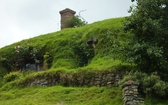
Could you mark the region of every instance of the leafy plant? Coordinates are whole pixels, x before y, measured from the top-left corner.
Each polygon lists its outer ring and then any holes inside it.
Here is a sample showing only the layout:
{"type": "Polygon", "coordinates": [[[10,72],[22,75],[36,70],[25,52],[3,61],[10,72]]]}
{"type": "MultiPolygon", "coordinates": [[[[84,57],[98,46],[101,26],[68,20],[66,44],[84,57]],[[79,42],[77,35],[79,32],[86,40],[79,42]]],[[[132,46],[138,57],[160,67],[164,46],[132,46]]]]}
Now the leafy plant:
{"type": "Polygon", "coordinates": [[[75,16],[70,20],[67,22],[67,26],[70,27],[75,27],[73,28],[77,27],[80,27],[86,25],[87,23],[81,16],[77,15],[75,16]]]}
{"type": "MultiPolygon", "coordinates": [[[[168,41],[168,14],[168,1],[166,0],[136,0],[137,1],[137,5],[135,8],[131,8],[132,15],[129,17],[127,17],[127,21],[125,24],[125,29],[127,32],[131,32],[132,35],[133,33],[132,42],[131,40],[129,47],[128,45],[129,50],[127,55],[130,60],[136,64],[143,71],[149,73],[157,71],[163,80],[167,80],[166,75],[163,75],[168,73],[168,47],[167,49],[168,41]]],[[[136,1],[135,0],[131,0],[134,1],[136,1]]]]}
{"type": "Polygon", "coordinates": [[[74,51],[75,52],[78,62],[78,66],[80,67],[88,65],[88,64],[94,56],[95,54],[94,48],[86,43],[77,43],[74,47],[73,45],[74,51]]]}
{"type": "Polygon", "coordinates": [[[15,47],[15,55],[17,58],[15,60],[15,65],[17,69],[23,69],[26,65],[27,64],[29,63],[42,64],[43,60],[44,50],[43,52],[44,48],[42,45],[42,47],[40,46],[34,46],[28,45],[26,42],[25,44],[19,45],[15,47]]]}
{"type": "Polygon", "coordinates": [[[5,83],[13,81],[20,78],[21,74],[20,72],[10,72],[10,73],[4,76],[3,79],[3,80],[5,83]]]}
{"type": "Polygon", "coordinates": [[[127,74],[121,82],[120,80],[120,85],[121,85],[125,82],[129,80],[133,80],[138,83],[139,83],[139,92],[143,95],[147,96],[148,97],[166,98],[168,93],[168,83],[162,80],[161,80],[160,76],[158,76],[157,72],[154,72],[150,74],[148,74],[137,71],[133,72],[134,71],[130,72],[129,71],[128,76],[127,74]]]}
{"type": "Polygon", "coordinates": [[[43,66],[46,66],[46,69],[51,67],[52,66],[53,56],[51,53],[48,52],[47,51],[43,57],[44,57],[44,62],[43,66]]]}

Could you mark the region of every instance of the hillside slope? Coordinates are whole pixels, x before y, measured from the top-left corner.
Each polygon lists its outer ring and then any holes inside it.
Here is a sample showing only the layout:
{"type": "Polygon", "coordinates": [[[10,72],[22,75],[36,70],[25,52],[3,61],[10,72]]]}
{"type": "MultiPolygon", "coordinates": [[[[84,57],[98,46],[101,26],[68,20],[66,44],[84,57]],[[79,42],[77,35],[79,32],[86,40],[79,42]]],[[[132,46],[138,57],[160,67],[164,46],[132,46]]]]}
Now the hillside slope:
{"type": "MultiPolygon", "coordinates": [[[[24,87],[17,85],[20,83],[25,83],[29,82],[39,76],[42,77],[51,77],[56,73],[63,73],[59,75],[64,76],[66,75],[63,75],[67,73],[76,75],[78,77],[91,73],[89,77],[93,74],[98,74],[97,72],[107,71],[106,70],[111,72],[121,70],[120,68],[124,67],[123,71],[127,70],[124,68],[132,66],[132,65],[122,60],[125,54],[123,49],[125,45],[129,42],[130,37],[131,37],[129,33],[124,33],[123,28],[123,23],[125,20],[125,18],[115,18],[93,23],[82,27],[65,29],[60,31],[39,36],[18,42],[0,49],[0,105],[10,105],[11,103],[14,105],[122,105],[122,93],[120,87],[86,87],[88,86],[82,87],[64,87],[60,86],[42,87],[24,87]],[[39,72],[28,70],[23,69],[23,65],[26,65],[30,63],[35,63],[40,65],[41,71],[39,72]],[[80,75],[77,74],[80,73],[80,75]]],[[[149,98],[144,101],[148,105],[167,105],[167,102],[149,98]]],[[[64,78],[62,79],[64,82],[64,78]]]]}
{"type": "MultiPolygon", "coordinates": [[[[0,68],[3,69],[8,69],[8,71],[17,70],[17,67],[13,66],[16,65],[19,61],[19,56],[21,55],[17,54],[15,47],[20,46],[24,48],[37,48],[37,46],[39,50],[37,54],[42,56],[40,60],[42,61],[41,65],[44,65],[44,60],[45,62],[44,56],[48,54],[49,56],[50,54],[50,61],[48,61],[49,68],[58,68],[63,67],[69,69],[73,69],[81,67],[86,67],[90,69],[97,69],[97,70],[110,68],[111,67],[120,64],[121,62],[119,59],[119,49],[125,44],[127,37],[123,32],[122,29],[124,18],[118,18],[116,19],[110,19],[95,23],[87,25],[83,27],[77,28],[65,29],[61,31],[47,34],[36,37],[18,42],[0,49],[0,68]],[[93,40],[97,40],[97,44],[94,44],[93,40]]],[[[32,52],[27,52],[30,53],[32,52]]]]}
{"type": "MultiPolygon", "coordinates": [[[[17,71],[22,68],[18,68],[19,62],[23,61],[26,62],[20,58],[22,57],[31,62],[32,60],[26,58],[25,55],[28,56],[31,59],[31,54],[26,53],[33,53],[34,49],[39,51],[35,54],[41,55],[41,59],[39,59],[44,70],[50,69],[49,72],[60,70],[66,71],[67,72],[71,71],[92,70],[106,70],[123,64],[119,58],[120,54],[118,49],[125,45],[126,36],[122,31],[122,23],[124,20],[124,18],[118,18],[116,19],[110,19],[95,23],[87,25],[83,27],[65,29],[61,31],[47,34],[36,37],[18,42],[0,49],[0,62],[1,80],[1,84],[0,105],[7,105],[13,103],[19,105],[32,105],[30,104],[43,105],[45,104],[50,105],[94,105],[92,104],[101,105],[109,105],[113,103],[115,105],[122,105],[121,90],[117,88],[110,89],[112,88],[98,87],[92,87],[88,88],[86,87],[82,88],[61,87],[55,86],[46,88],[40,87],[32,88],[34,87],[21,88],[17,88],[14,84],[18,81],[22,82],[22,80],[26,81],[26,77],[31,78],[35,78],[38,73],[31,72],[29,73],[21,72],[11,73],[8,75],[2,80],[3,75],[9,72],[13,71],[17,71]],[[22,49],[18,54],[17,50],[17,46],[22,47],[22,49]],[[20,53],[22,51],[26,54],[23,56],[21,56],[24,53],[20,53]]],[[[40,75],[46,74],[48,72],[39,72],[40,75]]]]}

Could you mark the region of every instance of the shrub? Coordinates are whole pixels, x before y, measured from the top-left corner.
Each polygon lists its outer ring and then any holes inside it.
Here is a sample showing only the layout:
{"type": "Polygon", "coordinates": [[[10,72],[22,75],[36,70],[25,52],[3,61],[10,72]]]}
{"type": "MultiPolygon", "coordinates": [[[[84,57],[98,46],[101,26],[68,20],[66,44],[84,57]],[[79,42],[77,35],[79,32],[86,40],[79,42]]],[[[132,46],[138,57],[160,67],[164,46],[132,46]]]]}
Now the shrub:
{"type": "Polygon", "coordinates": [[[19,72],[10,72],[10,73],[4,76],[3,79],[5,83],[8,82],[10,82],[20,78],[21,77],[21,73],[19,72]]]}
{"type": "Polygon", "coordinates": [[[74,52],[76,56],[78,61],[77,62],[77,66],[80,67],[86,66],[89,62],[90,60],[91,62],[91,59],[95,56],[95,52],[93,47],[87,44],[83,43],[77,43],[77,44],[73,46],[74,52]]]}
{"type": "Polygon", "coordinates": [[[44,68],[50,68],[52,65],[53,57],[51,53],[48,52],[47,51],[43,57],[44,57],[44,62],[43,66],[47,66],[44,68]]]}
{"type": "Polygon", "coordinates": [[[131,80],[129,79],[136,81],[134,82],[138,82],[140,84],[139,87],[140,90],[139,91],[140,93],[145,95],[146,96],[155,97],[166,98],[166,97],[168,93],[168,83],[164,81],[161,80],[157,73],[158,72],[153,72],[152,74],[148,74],[137,71],[136,72],[132,72],[128,73],[128,75],[124,77],[122,81],[120,81],[120,85],[121,85],[128,80],[131,80]]]}
{"type": "Polygon", "coordinates": [[[168,83],[165,82],[161,80],[159,76],[158,77],[157,73],[153,73],[150,75],[145,75],[144,79],[142,81],[141,79],[143,91],[144,93],[149,95],[153,97],[157,97],[155,96],[160,97],[165,97],[166,96],[168,92],[167,91],[168,87],[168,83]]]}
{"type": "Polygon", "coordinates": [[[69,27],[75,27],[73,28],[77,27],[80,27],[86,25],[87,23],[81,16],[77,15],[75,16],[71,19],[71,20],[67,22],[69,27]]]}
{"type": "Polygon", "coordinates": [[[133,36],[128,47],[128,59],[131,58],[130,61],[132,61],[138,66],[140,70],[147,73],[151,73],[157,71],[163,80],[168,81],[167,77],[168,69],[168,52],[168,46],[167,48],[168,42],[168,36],[168,18],[167,20],[168,12],[168,0],[152,0],[154,1],[148,0],[131,0],[133,1],[137,1],[137,4],[135,8],[131,8],[132,15],[127,18],[127,22],[125,24],[125,30],[133,35],[133,36]]]}

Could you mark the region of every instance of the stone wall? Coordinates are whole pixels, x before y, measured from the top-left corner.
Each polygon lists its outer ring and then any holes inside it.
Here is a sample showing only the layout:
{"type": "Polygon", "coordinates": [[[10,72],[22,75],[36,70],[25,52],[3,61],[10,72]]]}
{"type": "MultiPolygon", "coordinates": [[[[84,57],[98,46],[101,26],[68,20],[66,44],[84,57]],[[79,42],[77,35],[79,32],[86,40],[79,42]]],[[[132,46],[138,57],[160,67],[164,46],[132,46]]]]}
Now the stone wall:
{"type": "MultiPolygon", "coordinates": [[[[89,86],[87,87],[96,86],[101,86],[114,87],[118,86],[118,82],[124,77],[125,73],[125,71],[120,71],[116,72],[109,70],[105,71],[87,71],[69,72],[57,71],[54,73],[52,72],[51,74],[50,72],[42,73],[42,75],[37,75],[32,78],[26,79],[18,84],[20,86],[52,86],[56,85],[67,86],[89,86]]],[[[124,105],[140,105],[144,103],[144,99],[139,96],[138,87],[139,84],[138,84],[131,80],[130,80],[126,82],[125,82],[122,87],[123,99],[124,105]]]]}
{"type": "Polygon", "coordinates": [[[94,86],[106,86],[111,87],[118,86],[118,82],[123,78],[124,73],[118,73],[110,71],[106,71],[96,72],[84,71],[75,73],[67,73],[59,71],[58,72],[49,74],[46,73],[45,75],[37,75],[37,76],[33,78],[27,79],[18,85],[23,86],[51,86],[55,85],[70,86],[89,86],[87,87],[94,86]]]}
{"type": "Polygon", "coordinates": [[[140,84],[133,82],[135,81],[130,80],[126,82],[125,82],[122,87],[123,97],[123,99],[124,105],[140,105],[144,103],[144,99],[142,98],[140,98],[138,90],[138,85],[140,84]]]}

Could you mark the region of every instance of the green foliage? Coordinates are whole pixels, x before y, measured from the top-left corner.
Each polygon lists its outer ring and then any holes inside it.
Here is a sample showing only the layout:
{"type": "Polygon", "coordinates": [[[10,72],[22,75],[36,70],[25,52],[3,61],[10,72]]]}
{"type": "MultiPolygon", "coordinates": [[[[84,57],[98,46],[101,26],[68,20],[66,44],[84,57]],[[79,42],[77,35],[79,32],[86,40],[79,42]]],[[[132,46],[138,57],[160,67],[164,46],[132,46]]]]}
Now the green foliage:
{"type": "Polygon", "coordinates": [[[43,64],[44,62],[43,67],[45,68],[46,68],[46,69],[51,67],[52,66],[53,56],[51,53],[48,52],[47,51],[43,57],[44,57],[44,61],[43,64]],[[46,67],[44,67],[45,65],[46,67]]]}
{"type": "Polygon", "coordinates": [[[32,60],[34,62],[38,64],[39,62],[40,64],[40,60],[44,59],[42,58],[43,56],[44,51],[43,53],[43,51],[44,47],[34,46],[29,45],[25,43],[25,44],[19,46],[19,44],[16,48],[16,51],[18,54],[20,60],[19,64],[21,62],[26,63],[32,60]]]}
{"type": "Polygon", "coordinates": [[[23,44],[17,44],[11,45],[9,49],[7,48],[9,47],[5,47],[8,49],[4,50],[0,50],[2,51],[0,62],[2,63],[3,67],[9,71],[13,71],[22,69],[25,65],[25,64],[30,63],[35,63],[37,64],[42,63],[43,59],[44,52],[45,46],[39,46],[35,45],[33,46],[29,44],[28,44],[25,42],[21,43],[23,44]]]}
{"type": "Polygon", "coordinates": [[[94,70],[99,69],[105,69],[109,68],[113,66],[113,63],[109,63],[114,61],[115,60],[120,61],[119,53],[121,56],[123,51],[121,51],[117,50],[117,47],[121,49],[124,45],[125,47],[125,42],[127,39],[126,35],[122,32],[122,27],[123,21],[126,19],[122,18],[119,18],[115,19],[110,19],[83,26],[83,27],[69,29],[65,29],[57,32],[51,33],[22,41],[0,49],[0,56],[6,60],[3,60],[5,66],[2,67],[8,68],[6,67],[10,68],[7,70],[17,70],[22,63],[24,57],[26,61],[30,60],[35,61],[35,58],[41,62],[39,63],[43,63],[43,67],[55,69],[56,68],[60,68],[64,67],[65,68],[74,69],[80,67],[84,67],[88,66],[92,68],[94,70]],[[91,38],[97,38],[98,42],[95,48],[94,47],[87,44],[87,40],[91,38]],[[22,54],[17,53],[15,47],[17,46],[20,45],[20,49],[22,53],[22,54]],[[98,64],[101,58],[102,65],[101,63],[101,68],[99,68],[99,64],[98,64]],[[111,61],[110,58],[114,57],[116,58],[111,61]],[[39,55],[36,57],[32,56],[34,55],[39,55]],[[111,46],[113,46],[113,49],[111,49],[111,46]],[[21,55],[26,55],[22,57],[21,55]],[[109,59],[104,59],[104,58],[108,58],[109,59]]]}
{"type": "Polygon", "coordinates": [[[0,78],[2,78],[7,72],[7,71],[4,67],[2,63],[0,61],[0,78]]]}
{"type": "Polygon", "coordinates": [[[110,104],[117,105],[122,105],[122,96],[121,92],[119,88],[112,88],[114,89],[103,87],[92,87],[88,88],[84,87],[68,87],[55,86],[51,87],[30,87],[17,89],[13,89],[9,91],[1,91],[0,94],[0,105],[11,105],[12,102],[12,105],[57,105],[61,104],[66,105],[112,105],[110,104]]]}
{"type": "MultiPolygon", "coordinates": [[[[141,58],[146,58],[146,54],[150,56],[150,61],[154,62],[163,61],[161,65],[166,67],[164,60],[162,60],[166,51],[165,47],[160,45],[160,43],[154,44],[152,43],[157,39],[157,35],[154,40],[149,37],[149,43],[146,42],[145,36],[146,32],[142,32],[143,39],[145,39],[143,43],[134,36],[135,26],[139,26],[138,29],[144,26],[138,23],[144,22],[144,18],[138,21],[135,19],[141,14],[136,14],[137,9],[135,9],[135,15],[132,15],[136,18],[129,17],[126,25],[128,30],[126,34],[123,30],[123,23],[125,20],[125,18],[110,19],[83,26],[78,28],[66,29],[60,31],[39,36],[18,42],[0,49],[0,71],[4,73],[8,71],[15,70],[18,65],[21,65],[22,57],[28,60],[30,58],[38,64],[38,60],[43,60],[42,62],[48,69],[51,68],[51,70],[43,71],[34,73],[12,74],[12,73],[5,77],[7,83],[2,86],[0,94],[0,105],[16,104],[17,105],[22,104],[51,105],[55,104],[76,105],[94,105],[92,104],[101,105],[122,105],[121,92],[118,88],[101,88],[97,87],[85,88],[68,88],[55,86],[53,87],[41,87],[15,88],[20,83],[26,83],[30,81],[36,77],[47,77],[48,75],[52,76],[57,73],[62,75],[63,77],[65,73],[74,73],[74,76],[83,76],[89,78],[95,73],[105,70],[120,71],[120,69],[125,70],[127,69],[122,65],[133,66],[129,63],[121,61],[126,54],[132,54],[125,52],[125,48],[129,43],[135,46],[130,46],[133,56],[135,53],[140,54],[130,58],[135,62],[137,59],[136,65],[140,61],[144,61],[145,66],[147,61],[141,58]],[[97,38],[98,42],[94,48],[86,43],[91,38],[97,38]],[[15,47],[19,45],[26,46],[21,48],[22,54],[17,53],[15,47]],[[132,42],[138,42],[133,44],[129,42],[132,38],[137,40],[132,42]],[[131,26],[132,22],[136,24],[131,26]],[[128,27],[132,27],[131,31],[128,27]],[[84,75],[89,74],[91,75],[84,75]]],[[[141,75],[137,73],[130,75],[124,80],[132,79],[139,80],[144,93],[151,95],[153,91],[155,96],[165,97],[167,87],[167,83],[161,80],[163,77],[159,78],[158,75],[154,74],[153,73],[151,77],[149,74],[143,74],[141,75]],[[142,78],[144,75],[144,79],[142,78]]],[[[153,22],[153,18],[148,20],[145,24],[143,29],[148,31],[148,29],[156,32],[159,27],[160,21],[153,22]]],[[[163,32],[161,31],[157,32],[160,36],[158,38],[163,40],[167,32],[167,28],[165,28],[163,32]]],[[[75,22],[72,27],[78,27],[75,22]]],[[[141,36],[141,31],[140,34],[137,30],[137,35],[141,36]]],[[[164,10],[168,7],[161,6],[164,10]]],[[[157,68],[156,65],[152,64],[154,68],[157,68]]],[[[167,22],[161,27],[166,26],[167,22]]],[[[165,76],[164,77],[168,75],[164,72],[165,76]]],[[[155,69],[157,71],[161,69],[155,69]]],[[[162,72],[158,72],[159,75],[162,72]]],[[[147,69],[143,69],[144,71],[147,69]]],[[[149,104],[151,103],[147,102],[149,104]]]]}
{"type": "Polygon", "coordinates": [[[76,56],[77,60],[78,58],[77,64],[80,68],[81,67],[88,65],[88,64],[92,59],[95,55],[95,53],[94,48],[86,43],[85,43],[79,42],[81,43],[78,43],[72,47],[74,47],[74,52],[76,56]]]}
{"type": "Polygon", "coordinates": [[[167,74],[168,72],[167,68],[168,64],[168,53],[167,55],[168,49],[167,50],[168,41],[167,43],[168,37],[168,1],[166,0],[137,0],[137,4],[136,8],[130,9],[132,10],[132,14],[131,16],[127,18],[127,22],[125,24],[125,29],[133,34],[132,40],[130,43],[129,47],[128,58],[135,63],[136,63],[141,70],[149,73],[155,71],[153,70],[157,70],[158,74],[162,76],[162,79],[167,80],[165,76],[162,74],[167,74]]]}
{"type": "Polygon", "coordinates": [[[168,103],[168,101],[166,100],[159,99],[155,98],[147,97],[145,100],[144,105],[167,105],[168,103]]]}
{"type": "Polygon", "coordinates": [[[7,70],[5,69],[1,63],[0,64],[0,88],[3,84],[3,77],[6,73],[7,75],[7,70]]]}
{"type": "Polygon", "coordinates": [[[70,20],[69,20],[67,24],[69,28],[70,27],[75,27],[73,28],[77,27],[80,27],[86,25],[87,23],[81,16],[77,15],[75,16],[70,20]]]}
{"type": "Polygon", "coordinates": [[[145,78],[144,79],[143,83],[143,87],[145,91],[144,92],[149,95],[150,94],[151,96],[160,97],[158,96],[162,97],[167,95],[168,84],[165,82],[159,79],[161,78],[157,75],[156,74],[152,74],[152,75],[145,78]]]}
{"type": "Polygon", "coordinates": [[[9,72],[15,68],[15,64],[17,57],[15,54],[15,51],[13,47],[11,46],[7,46],[5,50],[1,50],[0,52],[1,52],[0,56],[0,60],[1,66],[3,68],[0,68],[4,70],[5,68],[6,72],[9,72]]]}
{"type": "Polygon", "coordinates": [[[3,80],[5,83],[13,81],[20,78],[21,74],[20,72],[10,72],[10,73],[4,76],[3,79],[3,80]]]}
{"type": "Polygon", "coordinates": [[[151,73],[150,75],[148,74],[136,71],[137,72],[130,72],[127,76],[126,75],[122,81],[120,81],[120,83],[121,85],[128,80],[130,80],[130,79],[135,81],[141,85],[139,85],[140,93],[146,95],[146,97],[164,98],[166,98],[168,93],[168,83],[162,80],[161,79],[156,72],[151,73]]]}

